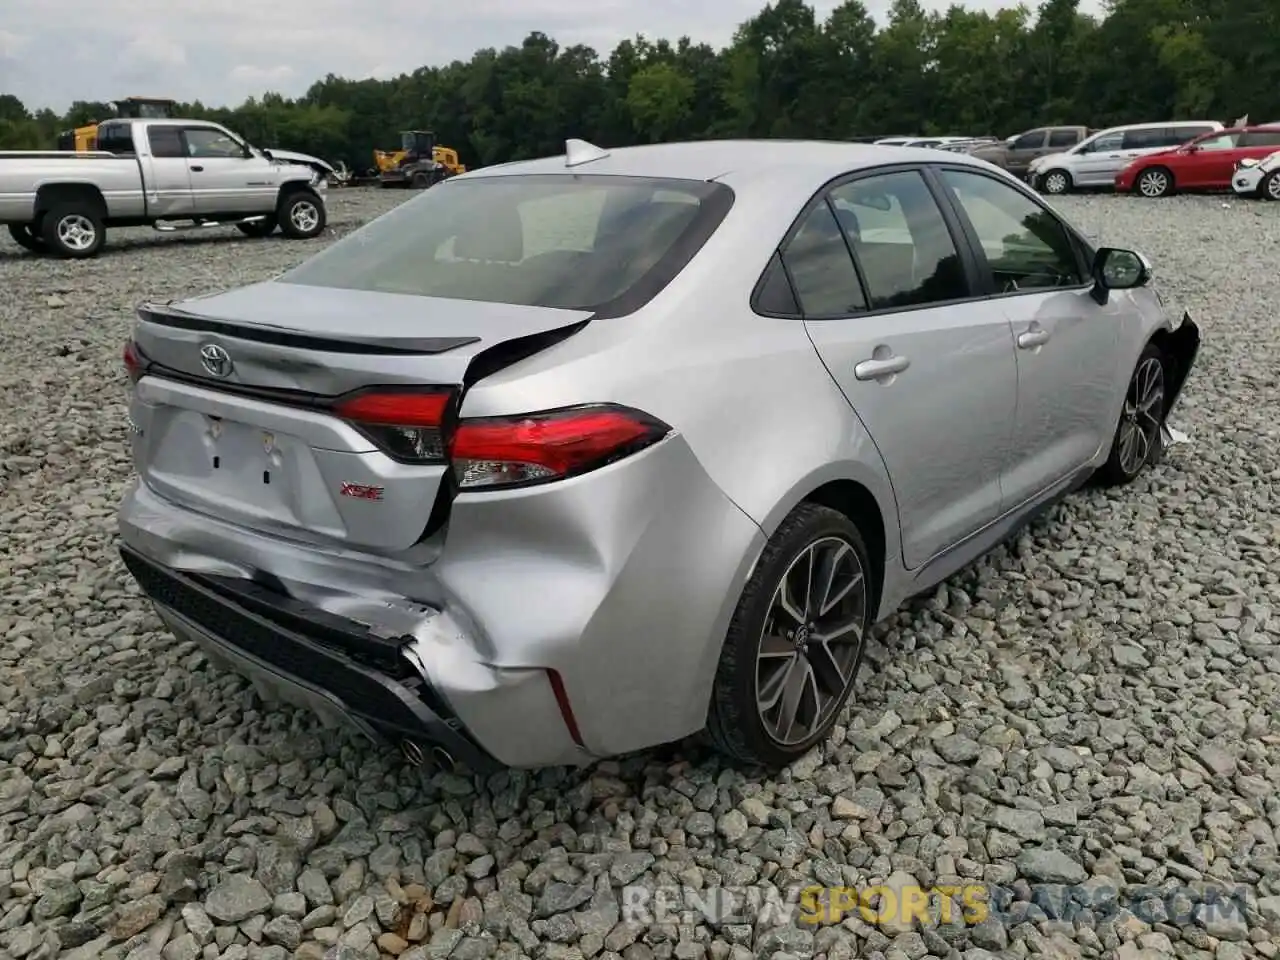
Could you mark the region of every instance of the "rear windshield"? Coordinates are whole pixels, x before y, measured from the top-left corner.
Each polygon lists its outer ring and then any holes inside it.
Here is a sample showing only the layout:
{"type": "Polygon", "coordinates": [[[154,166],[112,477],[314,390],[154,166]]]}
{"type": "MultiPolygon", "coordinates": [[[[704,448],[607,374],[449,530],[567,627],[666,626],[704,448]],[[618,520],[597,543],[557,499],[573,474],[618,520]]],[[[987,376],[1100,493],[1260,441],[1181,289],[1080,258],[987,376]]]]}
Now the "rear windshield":
{"type": "Polygon", "coordinates": [[[375,220],[278,279],[283,282],[310,286],[597,311],[613,306],[634,309],[654,295],[684,267],[720,223],[733,202],[730,188],[712,182],[611,176],[515,175],[443,182],[375,220]]]}

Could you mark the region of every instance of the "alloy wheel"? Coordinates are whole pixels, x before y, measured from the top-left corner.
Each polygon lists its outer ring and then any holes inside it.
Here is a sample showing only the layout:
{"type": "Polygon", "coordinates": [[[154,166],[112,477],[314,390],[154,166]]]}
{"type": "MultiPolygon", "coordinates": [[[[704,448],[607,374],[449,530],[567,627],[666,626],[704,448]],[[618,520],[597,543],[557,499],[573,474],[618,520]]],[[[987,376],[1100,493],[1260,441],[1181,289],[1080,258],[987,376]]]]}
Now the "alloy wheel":
{"type": "Polygon", "coordinates": [[[1052,172],[1046,176],[1044,180],[1045,192],[1051,194],[1062,194],[1066,192],[1067,188],[1067,180],[1066,175],[1060,172],[1052,172]]]}
{"type": "Polygon", "coordinates": [[[1134,476],[1149,459],[1158,439],[1164,396],[1164,368],[1158,358],[1150,357],[1137,367],[1126,394],[1120,429],[1119,444],[1119,466],[1127,476],[1134,476]]]}
{"type": "Polygon", "coordinates": [[[309,232],[315,229],[319,221],[319,213],[315,206],[312,202],[304,200],[294,204],[290,212],[290,219],[293,225],[301,232],[309,232]]]}
{"type": "Polygon", "coordinates": [[[1138,183],[1140,191],[1145,197],[1154,198],[1162,196],[1168,191],[1168,176],[1162,171],[1156,169],[1143,173],[1138,183]]]}
{"type": "Polygon", "coordinates": [[[60,242],[69,250],[80,252],[90,249],[96,241],[97,231],[93,223],[85,216],[78,214],[71,214],[62,218],[57,225],[57,232],[60,242]]]}
{"type": "Polygon", "coordinates": [[[840,536],[826,536],[811,543],[788,566],[772,596],[760,639],[756,668],[756,707],[766,732],[777,743],[784,746],[800,743],[822,727],[842,702],[853,679],[861,651],[867,614],[868,591],[866,577],[856,549],[840,536]]]}
{"type": "Polygon", "coordinates": [[[1280,172],[1269,174],[1264,187],[1267,197],[1271,200],[1276,201],[1280,201],[1280,172]]]}

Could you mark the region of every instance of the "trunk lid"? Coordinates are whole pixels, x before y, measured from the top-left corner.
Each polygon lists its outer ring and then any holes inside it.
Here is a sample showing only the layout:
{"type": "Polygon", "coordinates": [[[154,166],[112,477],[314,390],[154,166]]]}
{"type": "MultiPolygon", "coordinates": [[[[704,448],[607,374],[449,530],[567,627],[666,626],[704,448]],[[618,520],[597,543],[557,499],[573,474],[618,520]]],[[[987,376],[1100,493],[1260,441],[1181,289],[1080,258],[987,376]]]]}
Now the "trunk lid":
{"type": "Polygon", "coordinates": [[[389,555],[412,548],[427,530],[439,498],[451,495],[447,463],[403,462],[385,453],[366,431],[330,410],[335,398],[371,387],[449,388],[459,394],[470,381],[575,333],[591,315],[582,311],[312,287],[272,281],[209,297],[141,308],[133,339],[146,364],[130,407],[134,462],[143,482],[170,501],[229,522],[307,542],[340,544],[389,555]]]}

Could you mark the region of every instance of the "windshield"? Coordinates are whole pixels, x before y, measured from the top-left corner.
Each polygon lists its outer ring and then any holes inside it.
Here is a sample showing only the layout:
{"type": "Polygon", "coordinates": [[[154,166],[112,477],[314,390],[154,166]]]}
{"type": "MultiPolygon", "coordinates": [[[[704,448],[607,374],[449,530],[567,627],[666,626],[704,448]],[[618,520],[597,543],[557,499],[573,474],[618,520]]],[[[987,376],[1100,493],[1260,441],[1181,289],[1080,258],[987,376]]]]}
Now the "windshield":
{"type": "Polygon", "coordinates": [[[375,220],[281,277],[279,281],[310,286],[594,311],[643,287],[651,298],[683,268],[720,223],[732,203],[732,191],[721,183],[614,176],[528,175],[447,181],[375,220]]]}

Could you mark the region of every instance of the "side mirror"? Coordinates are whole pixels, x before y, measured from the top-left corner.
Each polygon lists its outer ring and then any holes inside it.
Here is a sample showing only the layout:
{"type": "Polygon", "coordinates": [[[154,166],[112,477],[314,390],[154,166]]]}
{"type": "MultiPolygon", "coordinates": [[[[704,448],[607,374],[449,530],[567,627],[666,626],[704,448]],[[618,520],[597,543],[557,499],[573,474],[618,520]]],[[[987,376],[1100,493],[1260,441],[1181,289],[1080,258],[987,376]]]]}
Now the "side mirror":
{"type": "Polygon", "coordinates": [[[1140,253],[1120,248],[1101,248],[1096,253],[1091,272],[1095,284],[1093,294],[1097,303],[1106,304],[1110,291],[1133,289],[1147,285],[1151,278],[1151,265],[1140,253]]]}
{"type": "Polygon", "coordinates": [[[270,150],[261,147],[261,152],[264,157],[270,161],[274,159],[270,150]]]}

